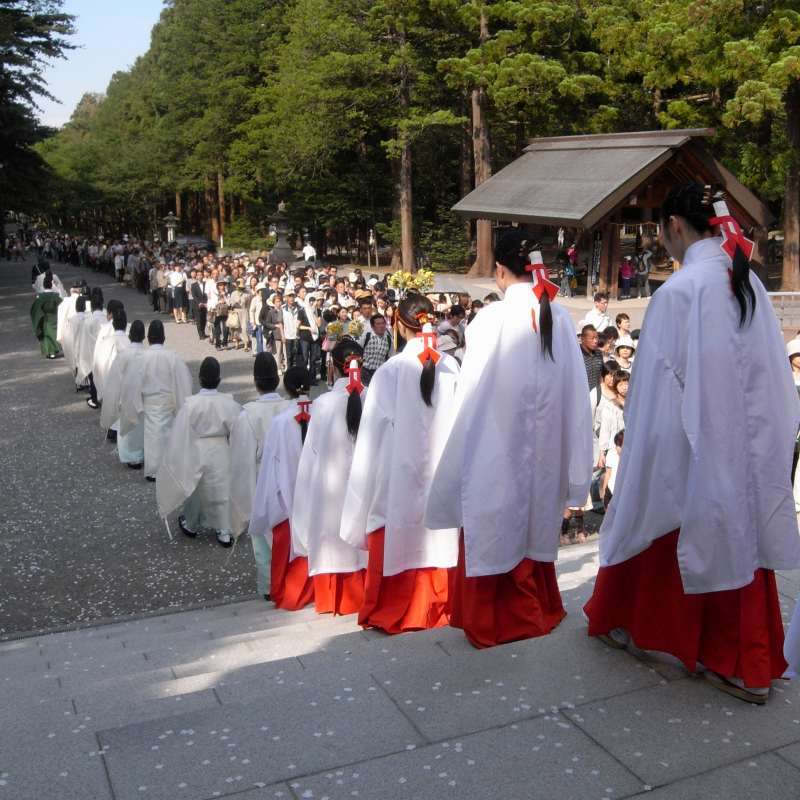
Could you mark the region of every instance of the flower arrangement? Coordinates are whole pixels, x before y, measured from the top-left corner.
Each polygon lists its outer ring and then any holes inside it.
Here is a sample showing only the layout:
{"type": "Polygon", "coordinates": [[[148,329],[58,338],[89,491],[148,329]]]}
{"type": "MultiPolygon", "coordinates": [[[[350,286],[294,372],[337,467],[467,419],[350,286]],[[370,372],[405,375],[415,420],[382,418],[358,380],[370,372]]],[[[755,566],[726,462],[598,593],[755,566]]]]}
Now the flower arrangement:
{"type": "Polygon", "coordinates": [[[347,326],[347,330],[346,335],[356,340],[360,338],[364,331],[364,326],[361,322],[357,321],[350,321],[347,326]]]}
{"type": "Polygon", "coordinates": [[[418,292],[423,294],[432,291],[434,284],[434,274],[431,270],[425,269],[420,269],[416,273],[400,270],[390,275],[388,279],[388,284],[392,287],[397,289],[403,294],[412,291],[418,292]]]}
{"type": "Polygon", "coordinates": [[[329,340],[334,341],[338,341],[343,335],[344,331],[343,324],[338,321],[328,323],[326,330],[326,335],[329,340]]]}

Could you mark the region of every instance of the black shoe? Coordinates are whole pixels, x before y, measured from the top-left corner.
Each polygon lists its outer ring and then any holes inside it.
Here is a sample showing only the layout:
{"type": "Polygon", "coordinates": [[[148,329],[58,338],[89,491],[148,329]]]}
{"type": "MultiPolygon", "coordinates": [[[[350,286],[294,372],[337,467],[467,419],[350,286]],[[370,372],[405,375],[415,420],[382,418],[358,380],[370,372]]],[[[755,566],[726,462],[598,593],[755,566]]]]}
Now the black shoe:
{"type": "Polygon", "coordinates": [[[107,441],[116,442],[118,437],[117,431],[112,429],[108,429],[106,436],[107,441]]]}
{"type": "Polygon", "coordinates": [[[153,476],[146,476],[146,481],[151,482],[156,482],[156,478],[153,476]]]}
{"type": "Polygon", "coordinates": [[[264,600],[268,602],[271,602],[271,595],[268,593],[267,593],[263,595],[264,600]]]}
{"type": "Polygon", "coordinates": [[[139,462],[140,463],[127,463],[127,467],[130,469],[135,470],[139,470],[143,468],[143,463],[139,462]]]}
{"type": "Polygon", "coordinates": [[[100,408],[100,403],[94,400],[92,399],[94,398],[89,397],[86,401],[87,405],[94,410],[96,410],[100,408]]]}
{"type": "Polygon", "coordinates": [[[191,530],[186,524],[185,516],[181,515],[178,518],[178,523],[179,527],[183,534],[190,538],[197,538],[197,532],[191,530]]]}

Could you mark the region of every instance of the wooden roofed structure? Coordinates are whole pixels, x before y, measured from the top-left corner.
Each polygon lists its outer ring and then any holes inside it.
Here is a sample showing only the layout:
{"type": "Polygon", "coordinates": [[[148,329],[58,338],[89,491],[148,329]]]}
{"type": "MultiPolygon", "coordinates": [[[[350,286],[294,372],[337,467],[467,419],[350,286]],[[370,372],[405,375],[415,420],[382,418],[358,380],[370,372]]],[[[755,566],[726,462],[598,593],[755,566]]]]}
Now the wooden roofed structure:
{"type": "Polygon", "coordinates": [[[601,288],[616,296],[621,253],[620,226],[658,222],[659,209],[669,191],[676,185],[696,181],[724,189],[729,208],[759,245],[754,260],[764,259],[767,229],[773,221],[770,209],[713,156],[703,140],[715,134],[713,128],[540,138],[532,140],[522,155],[479,186],[453,207],[456,212],[467,217],[525,224],[546,225],[577,229],[581,238],[581,250],[590,252],[590,268],[601,288]]]}

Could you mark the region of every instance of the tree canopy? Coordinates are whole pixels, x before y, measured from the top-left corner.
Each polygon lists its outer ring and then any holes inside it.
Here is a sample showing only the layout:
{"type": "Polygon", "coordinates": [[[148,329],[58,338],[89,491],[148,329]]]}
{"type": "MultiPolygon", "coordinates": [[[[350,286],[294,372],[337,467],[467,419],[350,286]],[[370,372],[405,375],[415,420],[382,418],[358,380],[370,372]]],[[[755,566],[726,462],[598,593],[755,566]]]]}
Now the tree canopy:
{"type": "MultiPolygon", "coordinates": [[[[345,244],[365,247],[372,228],[395,247],[403,264],[413,267],[416,248],[467,264],[475,229],[453,218],[448,209],[463,193],[518,155],[531,136],[713,125],[718,130],[712,146],[726,165],[786,216],[786,251],[793,252],[795,277],[800,228],[798,164],[800,160],[800,14],[793,0],[600,0],[232,0],[167,0],[149,48],[128,71],[115,74],[104,96],[85,96],[65,128],[35,148],[51,167],[57,190],[50,192],[48,211],[65,226],[90,232],[155,234],[160,216],[175,210],[186,229],[219,238],[227,229],[264,232],[270,213],[283,198],[296,230],[307,228],[319,251],[345,244]]],[[[54,4],[0,2],[0,7],[54,4]]],[[[32,91],[43,90],[32,72],[32,91]]]]}
{"type": "Polygon", "coordinates": [[[36,119],[37,98],[51,98],[43,78],[44,59],[57,59],[72,47],[68,38],[74,31],[72,17],[60,11],[62,3],[54,0],[0,0],[0,212],[4,212],[3,204],[14,198],[15,210],[30,211],[39,209],[41,195],[45,189],[45,165],[32,146],[43,136],[36,119]]]}

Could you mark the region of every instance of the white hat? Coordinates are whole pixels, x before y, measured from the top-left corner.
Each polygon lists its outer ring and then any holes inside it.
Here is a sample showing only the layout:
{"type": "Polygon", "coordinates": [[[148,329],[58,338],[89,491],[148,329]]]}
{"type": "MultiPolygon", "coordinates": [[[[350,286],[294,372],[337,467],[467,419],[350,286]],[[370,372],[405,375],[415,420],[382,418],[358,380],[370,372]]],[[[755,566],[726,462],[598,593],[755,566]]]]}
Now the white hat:
{"type": "Polygon", "coordinates": [[[786,344],[787,353],[789,358],[793,357],[795,355],[800,355],[800,338],[794,338],[786,344]]]}

